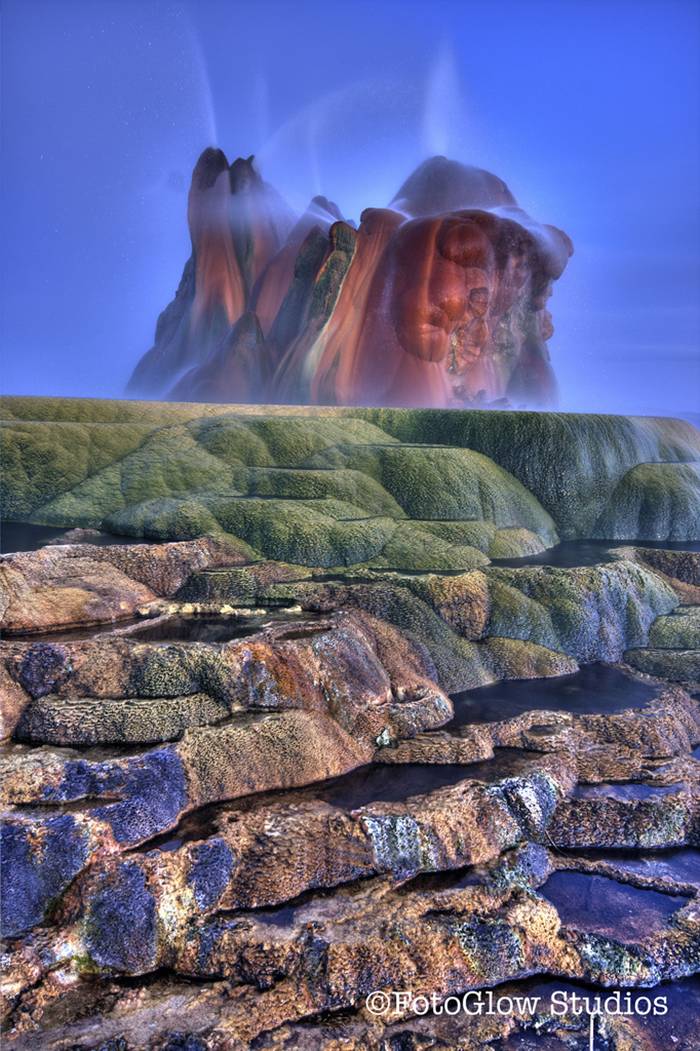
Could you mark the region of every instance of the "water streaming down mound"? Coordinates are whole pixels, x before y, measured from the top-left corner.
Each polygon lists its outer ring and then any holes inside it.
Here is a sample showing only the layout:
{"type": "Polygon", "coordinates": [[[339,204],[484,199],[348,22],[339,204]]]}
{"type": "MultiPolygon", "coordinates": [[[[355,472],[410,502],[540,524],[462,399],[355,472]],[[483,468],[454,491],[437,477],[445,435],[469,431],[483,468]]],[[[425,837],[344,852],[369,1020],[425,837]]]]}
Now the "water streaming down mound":
{"type": "Polygon", "coordinates": [[[444,406],[487,403],[507,396],[531,404],[553,404],[557,392],[546,344],[553,330],[546,302],[572,251],[570,239],[555,227],[539,225],[519,209],[503,181],[487,172],[437,156],[423,163],[403,185],[388,209],[376,201],[363,211],[358,229],[341,219],[337,208],[325,201],[325,219],[311,226],[303,217],[300,224],[258,172],[251,157],[229,163],[221,150],[208,148],[196,164],[187,205],[193,251],[174,300],[159,317],[154,347],[140,360],[129,383],[131,392],[168,392],[172,399],[295,404],[444,406]]]}

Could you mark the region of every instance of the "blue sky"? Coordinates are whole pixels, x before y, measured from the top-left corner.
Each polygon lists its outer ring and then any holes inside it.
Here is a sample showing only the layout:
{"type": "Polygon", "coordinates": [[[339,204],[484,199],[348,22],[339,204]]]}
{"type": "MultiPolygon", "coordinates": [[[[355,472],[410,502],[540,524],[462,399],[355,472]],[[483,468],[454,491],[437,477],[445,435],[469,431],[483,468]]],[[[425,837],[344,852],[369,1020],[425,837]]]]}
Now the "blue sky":
{"type": "Polygon", "coordinates": [[[538,219],[562,226],[575,241],[576,253],[551,300],[556,333],[550,345],[566,409],[651,412],[698,411],[700,381],[700,6],[693,0],[506,0],[446,2],[199,0],[193,3],[143,0],[3,0],[2,57],[3,391],[119,396],[137,357],[150,346],[157,315],[172,296],[189,249],[185,212],[190,170],[204,145],[220,145],[230,158],[255,152],[264,175],[299,209],[313,193],[325,192],[352,218],[368,205],[384,205],[416,163],[436,151],[491,169],[504,178],[522,205],[538,219]]]}

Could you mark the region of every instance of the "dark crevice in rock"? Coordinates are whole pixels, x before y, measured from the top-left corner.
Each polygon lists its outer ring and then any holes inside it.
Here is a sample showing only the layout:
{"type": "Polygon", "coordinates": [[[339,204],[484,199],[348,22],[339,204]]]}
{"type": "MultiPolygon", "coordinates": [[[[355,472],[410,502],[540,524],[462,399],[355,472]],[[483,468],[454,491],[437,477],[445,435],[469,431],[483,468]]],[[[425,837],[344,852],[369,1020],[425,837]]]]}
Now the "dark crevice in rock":
{"type": "Polygon", "coordinates": [[[420,874],[402,882],[397,888],[397,893],[407,895],[424,893],[429,894],[446,890],[457,890],[472,886],[479,886],[486,883],[488,875],[475,866],[467,866],[453,870],[420,874]]]}

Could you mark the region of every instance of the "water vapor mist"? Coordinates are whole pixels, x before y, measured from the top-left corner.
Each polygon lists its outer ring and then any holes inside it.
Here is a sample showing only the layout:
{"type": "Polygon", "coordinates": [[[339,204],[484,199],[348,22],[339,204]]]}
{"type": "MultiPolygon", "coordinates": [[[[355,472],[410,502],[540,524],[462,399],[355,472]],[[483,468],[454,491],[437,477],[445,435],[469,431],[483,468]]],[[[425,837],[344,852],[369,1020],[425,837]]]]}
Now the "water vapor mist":
{"type": "Polygon", "coordinates": [[[436,59],[429,72],[426,88],[422,127],[422,139],[424,151],[428,155],[447,155],[454,151],[459,141],[461,128],[464,118],[459,74],[454,51],[448,40],[444,39],[441,44],[436,59]]]}

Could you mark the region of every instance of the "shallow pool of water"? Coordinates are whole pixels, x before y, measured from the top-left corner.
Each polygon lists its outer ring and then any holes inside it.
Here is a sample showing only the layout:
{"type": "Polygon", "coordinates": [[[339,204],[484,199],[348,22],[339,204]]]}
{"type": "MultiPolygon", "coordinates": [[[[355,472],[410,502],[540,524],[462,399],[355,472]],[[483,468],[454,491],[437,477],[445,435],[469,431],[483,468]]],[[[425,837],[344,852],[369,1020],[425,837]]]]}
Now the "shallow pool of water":
{"type": "Polygon", "coordinates": [[[421,763],[373,764],[317,786],[315,796],[333,805],[347,809],[355,809],[373,802],[399,802],[468,779],[473,779],[489,783],[522,772],[542,759],[538,754],[517,749],[496,749],[493,759],[467,764],[435,764],[421,763]]]}
{"type": "MultiPolygon", "coordinates": [[[[589,1051],[590,1045],[589,1036],[587,1027],[582,1027],[581,1033],[568,1033],[565,1041],[554,1034],[523,1031],[513,1034],[506,1039],[488,1045],[491,1051],[589,1051]]],[[[594,1051],[598,1051],[595,1044],[594,1051]]]]}
{"type": "Polygon", "coordinates": [[[134,618],[79,628],[71,628],[43,633],[19,634],[8,636],[8,641],[28,643],[83,641],[109,635],[117,630],[126,638],[142,642],[158,643],[185,642],[223,643],[256,634],[269,625],[285,623],[290,625],[290,631],[284,638],[309,636],[325,629],[312,623],[316,620],[320,620],[324,615],[312,611],[292,612],[279,608],[254,616],[244,617],[236,615],[214,614],[173,615],[153,618],[134,618]],[[312,622],[307,629],[306,622],[312,622]]]}
{"type": "MultiPolygon", "coordinates": [[[[221,643],[252,635],[272,624],[288,623],[292,626],[313,620],[320,615],[312,613],[293,613],[280,610],[273,613],[267,612],[259,616],[243,617],[232,615],[179,615],[147,621],[129,630],[128,637],[146,642],[172,642],[181,641],[194,642],[221,643]]],[[[317,631],[321,628],[310,626],[309,631],[317,631]]]]}
{"type": "Polygon", "coordinates": [[[226,820],[226,815],[289,802],[297,804],[312,800],[321,800],[341,809],[352,810],[376,802],[397,802],[469,779],[488,783],[523,772],[542,759],[538,754],[517,749],[497,749],[493,759],[469,764],[371,764],[343,776],[297,789],[276,791],[249,796],[223,804],[213,804],[185,816],[176,828],[146,844],[142,849],[175,850],[187,842],[215,835],[226,820]]]}
{"type": "Polygon", "coordinates": [[[622,801],[633,801],[657,798],[676,793],[683,788],[682,784],[677,784],[661,786],[630,782],[628,783],[604,783],[589,785],[577,785],[572,792],[572,798],[587,799],[597,799],[601,798],[616,799],[622,801]]]}
{"type": "Polygon", "coordinates": [[[608,540],[576,540],[562,542],[540,553],[516,558],[492,559],[493,566],[516,567],[532,565],[547,565],[564,568],[580,567],[597,565],[610,560],[610,551],[616,548],[628,546],[687,551],[700,551],[700,542],[694,541],[683,542],[661,541],[608,540]]]}
{"type": "MultiPolygon", "coordinates": [[[[68,527],[54,527],[21,522],[1,522],[0,527],[0,554],[36,550],[51,542],[64,537],[68,527]]],[[[66,543],[90,543],[99,546],[125,545],[149,543],[153,541],[101,532],[98,536],[92,537],[88,540],[66,540],[66,543]]]]}
{"type": "Polygon", "coordinates": [[[632,886],[601,875],[574,871],[554,872],[538,892],[555,906],[563,924],[582,931],[598,933],[622,942],[628,942],[647,939],[652,933],[664,927],[672,915],[687,902],[687,898],[632,886]]]}
{"type": "MultiPolygon", "coordinates": [[[[574,996],[594,1002],[596,997],[612,997],[619,993],[623,1006],[629,1004],[629,1022],[640,1035],[640,1051],[642,1046],[649,1051],[696,1051],[700,1046],[697,1036],[700,1016],[700,978],[692,977],[647,988],[600,987],[554,978],[534,978],[501,986],[497,991],[501,995],[539,998],[539,1011],[545,1015],[551,1007],[552,998],[556,992],[559,1003],[563,995],[570,1004],[574,996]],[[656,997],[663,997],[665,1013],[654,1014],[648,1002],[656,997]]],[[[560,1028],[564,1030],[565,1040],[554,1034],[532,1030],[525,1030],[488,1045],[492,1051],[591,1051],[589,1021],[589,1015],[585,1013],[580,1031],[573,1032],[566,1023],[560,1028]]],[[[601,1032],[600,1024],[595,1024],[592,1051],[611,1051],[611,1045],[601,1032]]]]}
{"type": "Polygon", "coordinates": [[[602,860],[626,870],[637,874],[654,878],[666,878],[678,882],[700,886],[700,849],[691,847],[682,847],[672,849],[655,851],[651,850],[646,851],[604,848],[566,851],[567,855],[572,854],[592,860],[602,860]]]}
{"type": "Polygon", "coordinates": [[[598,663],[585,665],[574,674],[552,678],[510,681],[461,692],[453,696],[455,715],[450,727],[473,723],[487,723],[512,718],[531,710],[567,711],[577,714],[609,714],[645,705],[655,696],[656,688],[625,674],[613,666],[598,663]]]}

